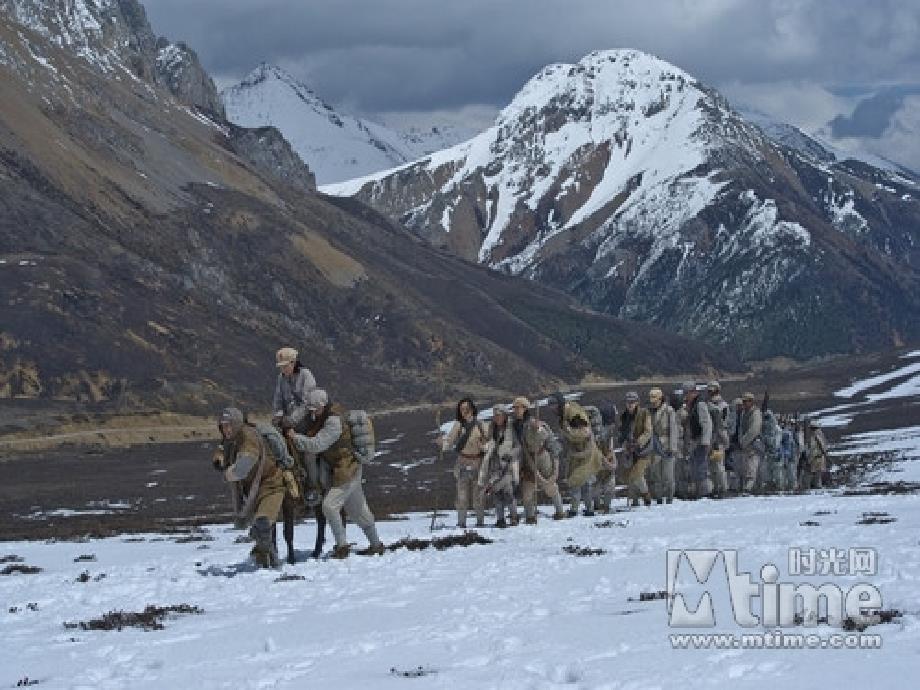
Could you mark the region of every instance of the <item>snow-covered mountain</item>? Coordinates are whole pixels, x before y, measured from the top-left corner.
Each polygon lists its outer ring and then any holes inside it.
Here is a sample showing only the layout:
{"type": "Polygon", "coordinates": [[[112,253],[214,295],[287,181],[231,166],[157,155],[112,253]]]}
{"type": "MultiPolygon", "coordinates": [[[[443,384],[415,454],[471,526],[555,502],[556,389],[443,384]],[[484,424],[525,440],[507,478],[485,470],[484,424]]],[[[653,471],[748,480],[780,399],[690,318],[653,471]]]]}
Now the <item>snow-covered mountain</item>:
{"type": "Polygon", "coordinates": [[[208,111],[204,89],[214,85],[187,48],[157,40],[136,1],[0,0],[0,363],[0,398],[66,399],[208,413],[232,399],[255,409],[264,402],[264,368],[278,342],[311,343],[310,366],[321,380],[336,380],[337,395],[360,407],[450,397],[475,389],[534,390],[594,375],[622,375],[625,360],[633,374],[740,369],[738,358],[656,329],[584,311],[559,291],[486,271],[435,250],[361,204],[316,194],[311,173],[275,127],[241,128],[208,111]],[[458,291],[483,293],[474,312],[454,298],[458,291]],[[538,326],[547,313],[555,323],[570,325],[546,336],[538,326]],[[651,336],[667,344],[651,354],[643,346],[651,336]],[[602,345],[609,341],[620,345],[614,360],[602,345]],[[584,348],[586,328],[596,343],[584,348]],[[203,351],[213,364],[202,368],[203,351]]]}
{"type": "Polygon", "coordinates": [[[886,158],[868,153],[864,151],[855,152],[844,149],[834,142],[826,128],[808,133],[791,124],[780,121],[761,111],[743,106],[735,106],[736,110],[749,122],[760,128],[768,138],[781,145],[798,151],[807,157],[816,159],[824,163],[843,162],[851,160],[867,164],[878,169],[911,177],[915,174],[904,166],[886,158]]]}
{"type": "Polygon", "coordinates": [[[721,95],[673,65],[634,50],[593,52],[576,64],[551,64],[531,79],[485,132],[461,144],[390,171],[322,188],[325,193],[357,196],[431,241],[474,261],[564,288],[595,309],[657,324],[715,342],[737,344],[748,356],[805,355],[880,346],[920,336],[920,190],[915,179],[852,161],[831,161],[817,149],[808,153],[775,142],[733,110],[721,95]]]}
{"type": "Polygon", "coordinates": [[[414,128],[401,132],[379,123],[342,112],[325,101],[312,90],[281,68],[262,63],[240,83],[220,92],[229,119],[236,124],[249,127],[272,125],[279,129],[316,174],[320,183],[332,183],[390,168],[431,153],[459,141],[465,133],[445,127],[414,128]]]}

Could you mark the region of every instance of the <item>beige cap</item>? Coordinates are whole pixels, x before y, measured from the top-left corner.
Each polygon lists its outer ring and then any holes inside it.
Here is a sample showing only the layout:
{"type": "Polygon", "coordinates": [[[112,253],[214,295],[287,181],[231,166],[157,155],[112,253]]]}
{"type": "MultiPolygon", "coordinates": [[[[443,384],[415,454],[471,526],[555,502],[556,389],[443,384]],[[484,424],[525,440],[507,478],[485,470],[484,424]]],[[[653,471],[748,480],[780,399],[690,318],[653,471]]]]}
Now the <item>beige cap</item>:
{"type": "Polygon", "coordinates": [[[512,407],[520,407],[522,406],[526,409],[530,409],[532,406],[531,402],[525,396],[520,396],[515,398],[512,404],[512,407]]]}
{"type": "Polygon", "coordinates": [[[283,347],[276,352],[276,366],[281,367],[296,363],[299,354],[296,349],[289,347],[283,347]]]}
{"type": "Polygon", "coordinates": [[[745,401],[753,402],[755,399],[754,394],[750,392],[745,392],[742,396],[742,400],[745,401]]]}

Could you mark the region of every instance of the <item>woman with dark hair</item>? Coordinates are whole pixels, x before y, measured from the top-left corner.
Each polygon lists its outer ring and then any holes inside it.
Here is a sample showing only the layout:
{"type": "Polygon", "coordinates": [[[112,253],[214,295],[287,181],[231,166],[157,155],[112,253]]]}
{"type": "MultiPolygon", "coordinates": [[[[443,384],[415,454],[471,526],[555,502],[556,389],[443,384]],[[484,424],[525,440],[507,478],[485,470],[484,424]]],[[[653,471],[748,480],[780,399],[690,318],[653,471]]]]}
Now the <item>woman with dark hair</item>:
{"type": "Polygon", "coordinates": [[[490,440],[484,426],[477,418],[477,409],[475,403],[469,398],[463,398],[457,403],[456,419],[447,435],[438,437],[434,442],[444,451],[453,450],[458,454],[454,471],[457,491],[457,527],[466,528],[466,515],[471,501],[477,517],[476,527],[484,527],[484,510],[481,492],[478,485],[478,479],[483,457],[490,448],[490,440]]]}
{"type": "Polygon", "coordinates": [[[316,380],[310,371],[301,364],[298,351],[289,347],[283,347],[276,352],[276,365],[279,370],[273,401],[273,424],[284,429],[293,428],[302,434],[307,412],[305,402],[307,394],[317,387],[316,380]]]}

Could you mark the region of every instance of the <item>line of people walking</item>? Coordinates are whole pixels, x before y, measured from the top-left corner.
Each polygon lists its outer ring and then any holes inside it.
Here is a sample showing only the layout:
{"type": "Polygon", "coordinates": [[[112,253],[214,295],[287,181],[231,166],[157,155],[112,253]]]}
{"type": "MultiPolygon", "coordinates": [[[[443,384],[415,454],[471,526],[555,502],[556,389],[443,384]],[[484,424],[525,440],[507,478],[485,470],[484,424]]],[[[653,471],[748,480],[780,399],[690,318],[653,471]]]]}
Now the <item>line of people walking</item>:
{"type": "MultiPolygon", "coordinates": [[[[636,392],[626,393],[622,413],[612,401],[586,406],[557,392],[547,399],[545,419],[540,419],[540,407],[521,395],[509,407],[498,404],[482,416],[470,397],[457,402],[455,422],[434,440],[440,452],[454,454],[457,526],[466,529],[468,512],[474,512],[476,527],[484,527],[487,503],[494,506],[497,528],[519,524],[522,504],[524,524],[537,524],[541,496],[552,505],[552,519],[610,512],[619,481],[625,482],[629,505],[671,504],[675,499],[822,488],[827,462],[826,441],[818,425],[795,416],[776,417],[771,410],[757,407],[752,392],[728,404],[722,397],[718,380],[701,387],[689,381],[666,397],[661,387],[651,388],[645,406],[636,392]]],[[[288,562],[295,562],[294,523],[302,505],[316,517],[317,533],[312,557],[321,557],[328,523],[336,543],[330,557],[342,560],[350,554],[344,520],[355,522],[369,542],[360,555],[379,555],[385,551],[363,491],[363,467],[374,459],[373,425],[363,410],[348,410],[328,397],[292,347],[283,347],[276,352],[277,375],[270,424],[252,424],[238,407],[224,409],[217,420],[221,439],[211,461],[230,485],[234,515],[239,527],[248,527],[253,544],[251,555],[259,565],[273,567],[279,563],[275,534],[277,522],[282,519],[288,562]]]]}
{"type": "Polygon", "coordinates": [[[454,424],[434,441],[439,451],[455,453],[457,527],[466,528],[468,512],[474,512],[477,527],[485,526],[486,503],[493,502],[497,528],[519,524],[518,500],[522,503],[525,524],[537,523],[537,498],[542,494],[553,507],[552,519],[610,511],[619,478],[625,482],[629,506],[671,504],[675,498],[689,499],[822,488],[827,468],[827,443],[817,421],[793,416],[778,417],[770,410],[756,406],[754,393],[747,392],[730,404],[722,398],[720,382],[711,381],[703,387],[687,380],[667,398],[660,387],[651,388],[644,406],[636,392],[627,392],[621,414],[612,401],[595,406],[583,405],[558,393],[548,398],[546,420],[539,419],[539,409],[525,397],[515,398],[510,407],[495,405],[487,415],[480,415],[472,398],[459,400],[454,424]],[[564,509],[563,492],[568,493],[569,509],[564,509]]]}

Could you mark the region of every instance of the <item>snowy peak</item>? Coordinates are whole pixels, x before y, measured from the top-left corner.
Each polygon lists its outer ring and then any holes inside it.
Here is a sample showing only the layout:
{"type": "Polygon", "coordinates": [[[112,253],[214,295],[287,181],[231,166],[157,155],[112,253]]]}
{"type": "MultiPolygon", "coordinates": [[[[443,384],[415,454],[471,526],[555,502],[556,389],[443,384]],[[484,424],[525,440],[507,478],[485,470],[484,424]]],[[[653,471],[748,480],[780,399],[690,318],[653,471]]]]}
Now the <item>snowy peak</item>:
{"type": "Polygon", "coordinates": [[[272,125],[280,130],[298,153],[316,173],[318,180],[327,183],[351,178],[404,163],[410,157],[398,135],[383,126],[338,112],[308,87],[277,66],[261,64],[240,83],[221,92],[228,119],[237,124],[248,127],[272,125]]]}
{"type": "Polygon", "coordinates": [[[745,354],[757,357],[779,354],[808,355],[863,347],[867,339],[887,347],[918,330],[898,304],[917,304],[920,212],[912,181],[880,170],[833,162],[819,145],[810,149],[801,141],[774,141],[735,111],[723,96],[667,62],[635,50],[593,52],[575,64],[550,64],[528,81],[487,131],[463,143],[398,168],[322,188],[325,193],[356,196],[433,243],[496,269],[533,278],[570,292],[596,310],[657,324],[709,341],[737,344],[745,354]],[[805,313],[829,313],[828,303],[853,316],[844,329],[840,318],[817,337],[807,333],[805,313]],[[859,284],[863,278],[894,298],[885,304],[870,303],[859,284]],[[892,277],[881,266],[898,256],[907,282],[892,277]],[[858,320],[859,304],[886,325],[880,329],[858,320]],[[809,302],[788,303],[782,295],[809,294],[809,302]]]}

